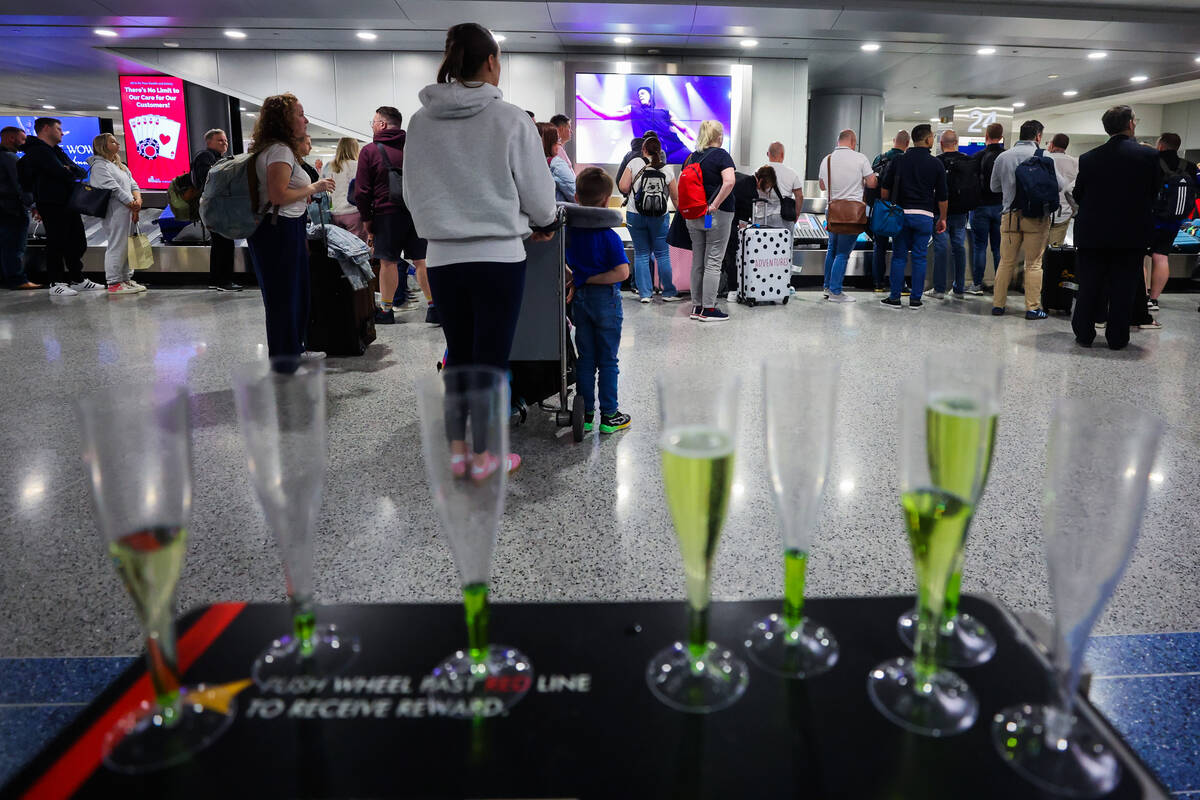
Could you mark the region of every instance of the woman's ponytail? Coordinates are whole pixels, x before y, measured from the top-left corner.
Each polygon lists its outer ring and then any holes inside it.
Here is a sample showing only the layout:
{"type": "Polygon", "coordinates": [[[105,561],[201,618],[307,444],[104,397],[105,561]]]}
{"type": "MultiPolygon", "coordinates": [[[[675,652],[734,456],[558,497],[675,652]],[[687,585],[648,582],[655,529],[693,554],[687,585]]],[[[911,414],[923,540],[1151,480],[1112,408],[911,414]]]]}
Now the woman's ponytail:
{"type": "Polygon", "coordinates": [[[437,76],[437,83],[466,83],[474,80],[490,56],[499,56],[499,47],[489,31],[478,23],[463,23],[452,26],[447,32],[444,54],[437,76]]]}
{"type": "Polygon", "coordinates": [[[661,142],[657,137],[646,136],[643,142],[643,151],[650,157],[649,165],[656,169],[663,167],[665,163],[661,142]]]}

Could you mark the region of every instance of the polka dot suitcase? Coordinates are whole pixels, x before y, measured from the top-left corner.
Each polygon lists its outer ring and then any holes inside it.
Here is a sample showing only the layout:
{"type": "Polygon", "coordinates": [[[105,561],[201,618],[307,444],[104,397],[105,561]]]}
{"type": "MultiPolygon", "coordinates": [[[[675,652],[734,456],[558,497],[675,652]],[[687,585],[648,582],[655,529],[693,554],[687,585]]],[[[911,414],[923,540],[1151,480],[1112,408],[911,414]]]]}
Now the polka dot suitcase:
{"type": "Polygon", "coordinates": [[[791,232],[784,228],[768,228],[751,226],[738,231],[737,265],[738,277],[737,302],[752,306],[766,302],[787,304],[792,274],[792,247],[791,232]]]}

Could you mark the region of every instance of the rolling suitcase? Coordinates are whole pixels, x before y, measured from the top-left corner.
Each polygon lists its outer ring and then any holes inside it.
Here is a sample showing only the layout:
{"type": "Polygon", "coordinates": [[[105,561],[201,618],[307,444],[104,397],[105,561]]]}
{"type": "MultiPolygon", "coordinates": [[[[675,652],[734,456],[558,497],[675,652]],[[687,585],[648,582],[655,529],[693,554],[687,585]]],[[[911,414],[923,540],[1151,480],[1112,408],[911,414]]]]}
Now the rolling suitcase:
{"type": "Polygon", "coordinates": [[[738,281],[737,302],[755,306],[760,303],[767,302],[786,304],[789,298],[792,273],[792,236],[790,231],[784,228],[769,228],[753,226],[738,230],[737,269],[738,281]]]}
{"type": "Polygon", "coordinates": [[[308,350],[325,352],[330,356],[361,356],[376,338],[374,315],[375,307],[373,292],[369,286],[355,291],[345,276],[339,263],[328,255],[324,239],[308,240],[311,290],[310,312],[306,346],[308,350]]]}
{"type": "Polygon", "coordinates": [[[1043,278],[1041,302],[1043,309],[1048,313],[1055,312],[1065,314],[1071,314],[1073,301],[1078,289],[1078,284],[1075,274],[1076,252],[1073,247],[1064,247],[1051,246],[1045,252],[1043,258],[1043,278]]]}

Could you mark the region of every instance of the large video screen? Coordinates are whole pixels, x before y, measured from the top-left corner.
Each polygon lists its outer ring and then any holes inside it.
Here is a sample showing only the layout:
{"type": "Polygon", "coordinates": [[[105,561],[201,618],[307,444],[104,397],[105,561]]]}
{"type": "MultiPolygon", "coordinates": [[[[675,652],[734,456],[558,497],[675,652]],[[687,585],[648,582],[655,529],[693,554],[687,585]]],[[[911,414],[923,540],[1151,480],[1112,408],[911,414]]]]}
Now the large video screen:
{"type": "Polygon", "coordinates": [[[190,158],[183,83],[182,79],[166,76],[120,76],[121,105],[124,124],[127,163],[138,186],[143,190],[166,191],[172,179],[190,170],[190,158]]]}
{"type": "MultiPolygon", "coordinates": [[[[92,144],[94,139],[100,132],[100,119],[96,117],[65,117],[56,117],[61,120],[64,136],[60,146],[75,163],[84,169],[88,169],[87,160],[93,153],[92,144]]],[[[36,136],[34,124],[39,115],[0,116],[0,127],[17,127],[23,129],[29,138],[36,136]]]]}
{"type": "Polygon", "coordinates": [[[669,163],[681,164],[693,149],[700,122],[711,119],[721,122],[726,134],[724,147],[732,152],[732,78],[728,76],[697,76],[577,73],[575,118],[576,161],[582,163],[619,163],[630,148],[630,140],[653,130],[662,142],[669,163]]]}

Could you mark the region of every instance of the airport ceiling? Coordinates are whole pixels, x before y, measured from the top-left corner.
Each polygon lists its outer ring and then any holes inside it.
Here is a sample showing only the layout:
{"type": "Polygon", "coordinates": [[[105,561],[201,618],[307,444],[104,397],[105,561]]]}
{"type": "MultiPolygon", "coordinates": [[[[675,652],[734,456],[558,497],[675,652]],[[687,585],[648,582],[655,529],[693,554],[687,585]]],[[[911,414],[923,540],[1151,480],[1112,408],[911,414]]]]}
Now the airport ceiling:
{"type": "MultiPolygon", "coordinates": [[[[101,111],[119,101],[114,75],[123,70],[139,73],[143,68],[104,48],[176,46],[182,48],[440,50],[445,28],[459,21],[475,20],[506,36],[503,47],[510,51],[639,58],[687,55],[717,58],[806,58],[810,66],[810,89],[871,89],[885,91],[888,116],[934,115],[941,105],[1025,102],[1031,110],[1141,89],[1160,89],[1200,78],[1200,0],[1088,0],[1032,3],[955,0],[828,2],[660,2],[656,3],[441,0],[216,0],[178,5],[175,15],[163,16],[163,0],[38,0],[39,15],[0,13],[0,41],[5,59],[0,107],[40,110],[43,104],[74,111],[101,111]],[[863,52],[864,43],[879,43],[878,51],[863,52]],[[229,38],[227,30],[243,31],[245,39],[229,38]],[[358,32],[375,33],[375,40],[363,41],[358,32]],[[94,33],[99,27],[117,35],[106,37],[94,33]],[[1062,92],[1078,92],[1066,101],[1062,92]]],[[[1196,90],[1181,87],[1177,94],[1158,92],[1156,102],[1191,99],[1196,90]]]]}

